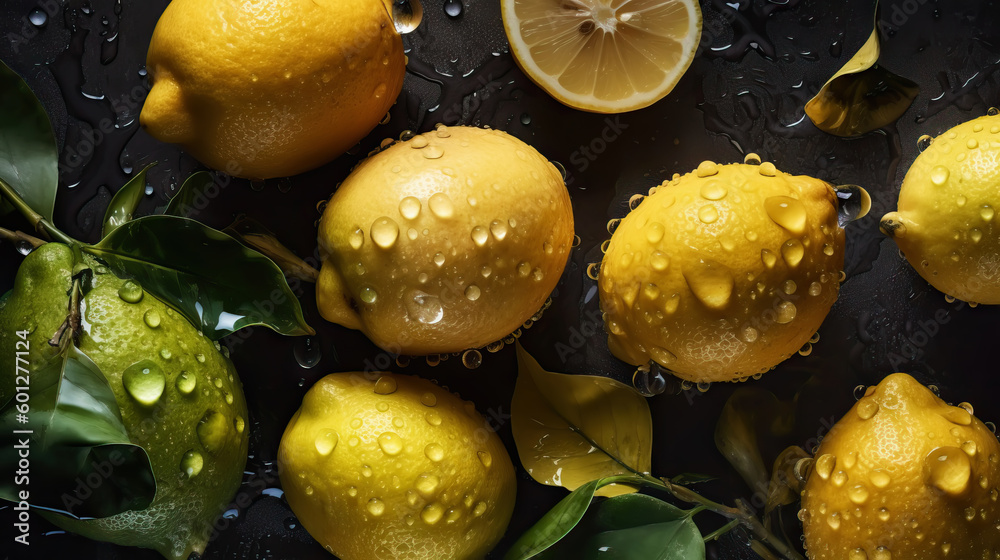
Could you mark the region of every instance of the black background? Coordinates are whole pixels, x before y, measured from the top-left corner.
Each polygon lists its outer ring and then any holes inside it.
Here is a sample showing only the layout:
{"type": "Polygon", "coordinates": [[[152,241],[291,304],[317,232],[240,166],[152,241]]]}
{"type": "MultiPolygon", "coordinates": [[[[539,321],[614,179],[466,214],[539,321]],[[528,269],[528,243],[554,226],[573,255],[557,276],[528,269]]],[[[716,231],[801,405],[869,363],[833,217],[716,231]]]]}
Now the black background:
{"type": "MultiPolygon", "coordinates": [[[[887,372],[904,371],[938,387],[947,402],[972,401],[981,420],[1000,420],[995,346],[1000,338],[1000,308],[950,303],[920,278],[878,229],[878,217],[894,208],[901,179],[916,155],[916,138],[936,134],[1000,105],[1000,13],[995,2],[964,0],[898,0],[882,4],[883,66],[918,83],[922,92],[897,124],[852,140],[825,135],[804,118],[803,105],[869,36],[874,6],[870,0],[705,1],[703,42],[689,71],[668,97],[650,108],[614,117],[572,111],[552,100],[517,69],[507,45],[496,0],[466,0],[458,17],[446,15],[441,0],[426,3],[421,27],[403,39],[410,60],[403,92],[386,125],[380,125],[350,153],[319,170],[257,186],[236,179],[196,218],[221,229],[242,213],[268,225],[284,243],[304,257],[314,253],[316,206],[369,150],[406,129],[425,132],[436,123],[486,125],[509,131],[565,166],[580,240],[546,314],[520,341],[548,370],[612,376],[629,383],[633,369],[609,355],[586,271],[587,263],[599,261],[608,219],[625,215],[629,197],[710,159],[722,163],[742,161],[745,152],[755,152],[785,171],[816,176],[834,184],[861,184],[873,195],[871,215],[849,226],[845,284],[810,356],[792,358],[754,384],[787,399],[801,391],[794,433],[762,441],[767,463],[786,445],[810,446],[853,404],[856,385],[877,383],[887,372]],[[612,124],[622,132],[597,153],[591,143],[612,124]],[[583,155],[583,146],[592,146],[592,160],[583,155]]],[[[151,139],[136,122],[148,85],[141,74],[150,35],[166,0],[6,0],[0,8],[0,58],[22,75],[49,111],[64,165],[56,207],[56,224],[76,239],[96,242],[106,204],[133,171],[158,161],[148,176],[154,191],[141,204],[139,214],[153,213],[200,164],[174,147],[151,139]],[[118,126],[85,155],[73,157],[105,118],[118,126]],[[27,16],[34,10],[52,11],[43,26],[32,25],[27,16]]],[[[243,381],[251,415],[250,456],[242,492],[253,498],[209,545],[205,558],[330,558],[297,523],[284,500],[262,490],[278,488],[274,459],[281,432],[310,385],[327,373],[376,366],[437,379],[501,421],[500,434],[518,465],[508,420],[516,370],[513,347],[485,356],[483,367],[469,371],[455,357],[432,369],[418,360],[401,369],[360,334],[323,321],[316,312],[313,294],[305,287],[299,296],[323,357],[314,369],[301,368],[293,356],[305,343],[260,329],[228,342],[243,381]]],[[[716,384],[703,394],[669,379],[666,393],[649,400],[654,422],[653,474],[665,476],[694,471],[718,478],[699,489],[721,502],[752,497],[752,492],[716,450],[711,438],[720,409],[738,385],[716,384]]],[[[155,559],[157,553],[93,542],[61,532],[34,515],[30,549],[12,544],[12,511],[0,508],[1,550],[13,557],[48,558],[155,559]]],[[[493,555],[498,556],[566,492],[535,483],[519,468],[518,503],[506,537],[493,555]]],[[[708,547],[711,558],[752,558],[739,531],[708,547]]],[[[20,256],[7,244],[0,246],[0,293],[10,288],[20,256]]],[[[799,534],[792,507],[785,515],[793,542],[799,534]]],[[[718,521],[703,513],[706,529],[718,521]]]]}

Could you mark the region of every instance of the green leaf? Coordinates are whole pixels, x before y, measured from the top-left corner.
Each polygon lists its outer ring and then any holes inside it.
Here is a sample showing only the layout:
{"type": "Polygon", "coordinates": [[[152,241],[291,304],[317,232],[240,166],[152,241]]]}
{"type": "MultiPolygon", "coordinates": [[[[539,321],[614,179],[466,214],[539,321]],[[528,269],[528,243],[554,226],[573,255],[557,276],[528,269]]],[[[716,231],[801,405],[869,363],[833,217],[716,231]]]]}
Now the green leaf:
{"type": "MultiPolygon", "coordinates": [[[[58,154],[56,142],[50,122],[44,109],[25,82],[12,70],[0,61],[0,153],[0,179],[10,184],[32,209],[51,222],[58,185],[58,154]]],[[[0,210],[10,209],[10,204],[5,200],[0,210]]]]}
{"type": "Polygon", "coordinates": [[[288,286],[280,269],[263,255],[244,246],[226,234],[187,218],[160,215],[143,217],[124,224],[98,243],[83,249],[104,261],[118,276],[132,279],[184,315],[207,336],[215,341],[246,326],[264,325],[284,335],[302,335],[315,333],[304,321],[299,302],[288,286]]]}
{"type": "Polygon", "coordinates": [[[35,507],[58,510],[76,517],[105,517],[148,507],[156,494],[156,486],[148,456],[142,447],[131,444],[112,390],[102,372],[87,356],[71,345],[60,358],[34,371],[18,371],[25,379],[19,379],[19,385],[28,386],[27,399],[12,398],[0,411],[0,470],[12,475],[0,478],[0,498],[20,503],[24,497],[21,492],[28,491],[26,502],[35,507]],[[27,453],[30,463],[28,482],[19,480],[15,475],[23,452],[27,453]],[[19,421],[22,414],[27,416],[27,422],[19,421]]]}
{"type": "Polygon", "coordinates": [[[192,174],[186,179],[179,190],[169,201],[163,213],[170,216],[189,217],[208,206],[209,199],[205,195],[206,189],[214,183],[214,177],[210,172],[200,171],[192,174]]]}
{"type": "Polygon", "coordinates": [[[636,479],[632,476],[625,475],[602,478],[584,483],[564,498],[518,539],[505,556],[505,560],[524,560],[536,556],[558,542],[578,524],[590,506],[597,490],[605,485],[636,479]]]}
{"type": "Polygon", "coordinates": [[[265,255],[277,264],[285,274],[313,283],[317,281],[319,274],[317,270],[295,254],[278,240],[277,236],[256,220],[244,217],[238,217],[234,223],[222,230],[250,248],[258,251],[265,255]]]}
{"type": "Polygon", "coordinates": [[[795,410],[793,401],[786,402],[778,399],[772,392],[753,386],[744,386],[734,391],[727,401],[716,425],[714,437],[717,449],[740,474],[751,490],[766,492],[768,488],[769,471],[761,454],[760,435],[771,437],[784,435],[788,433],[794,425],[795,410]]]}
{"type": "Polygon", "coordinates": [[[591,535],[576,553],[562,556],[585,559],[592,558],[624,560],[705,560],[704,540],[697,526],[687,512],[654,497],[638,494],[620,496],[603,501],[594,508],[594,522],[592,527],[588,527],[591,535]]]}
{"type": "Polygon", "coordinates": [[[102,234],[104,238],[121,225],[132,220],[134,212],[145,193],[147,171],[157,163],[153,163],[148,165],[127,182],[113,197],[106,212],[102,234]]]}
{"type": "MultiPolygon", "coordinates": [[[[527,471],[537,482],[574,489],[588,481],[619,474],[648,472],[650,468],[652,439],[652,423],[647,401],[630,387],[607,377],[559,374],[546,371],[518,344],[518,377],[512,402],[512,429],[520,460],[527,471]]],[[[618,485],[602,489],[599,495],[613,495],[635,491],[631,487],[618,485]]]]}

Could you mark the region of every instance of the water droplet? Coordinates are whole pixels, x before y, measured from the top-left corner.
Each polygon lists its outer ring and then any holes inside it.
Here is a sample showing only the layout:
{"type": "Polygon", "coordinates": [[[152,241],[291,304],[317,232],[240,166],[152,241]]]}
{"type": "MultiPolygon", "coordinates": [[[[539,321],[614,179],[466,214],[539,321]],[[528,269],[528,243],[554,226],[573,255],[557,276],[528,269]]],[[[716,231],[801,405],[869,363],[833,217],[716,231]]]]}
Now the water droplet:
{"type": "Polygon", "coordinates": [[[636,210],[646,197],[641,194],[636,194],[631,196],[628,203],[629,209],[633,211],[636,210]]]}
{"type": "Polygon", "coordinates": [[[437,503],[432,503],[424,507],[420,514],[422,520],[429,525],[435,525],[443,516],[445,510],[443,506],[437,503]]]}
{"type": "Polygon", "coordinates": [[[839,529],[841,522],[840,512],[834,512],[827,517],[828,526],[835,530],[839,529]]]}
{"type": "Polygon", "coordinates": [[[615,218],[608,221],[606,228],[609,234],[614,234],[621,222],[621,219],[615,218]]]}
{"type": "Polygon", "coordinates": [[[971,478],[971,462],[968,455],[958,448],[949,446],[936,448],[925,459],[927,477],[929,483],[943,492],[956,496],[965,491],[971,478]]]}
{"type": "Polygon", "coordinates": [[[468,369],[477,369],[482,363],[482,354],[476,349],[465,350],[462,356],[462,364],[468,369]]]}
{"type": "Polygon", "coordinates": [[[848,476],[845,471],[839,470],[831,475],[831,481],[834,486],[839,488],[843,486],[848,480],[848,476]]]}
{"type": "Polygon", "coordinates": [[[684,278],[689,287],[700,302],[711,309],[724,309],[730,302],[735,283],[732,272],[725,265],[706,259],[700,259],[697,263],[685,268],[682,272],[684,278]]]}
{"type": "Polygon", "coordinates": [[[775,321],[780,324],[786,324],[795,319],[797,312],[796,306],[790,301],[783,301],[776,307],[776,316],[775,321]]]}
{"type": "Polygon", "coordinates": [[[849,498],[854,504],[860,505],[866,502],[869,496],[869,491],[862,483],[849,488],[848,493],[849,498]]]}
{"type": "Polygon", "coordinates": [[[813,347],[812,343],[807,342],[799,349],[797,353],[802,356],[808,356],[812,353],[813,347]]]}
{"type": "Polygon", "coordinates": [[[718,174],[718,168],[717,164],[711,161],[706,160],[700,163],[696,171],[697,177],[702,178],[713,176],[718,174]]]}
{"type": "Polygon", "coordinates": [[[406,219],[411,220],[416,218],[419,216],[421,209],[421,203],[416,197],[408,196],[401,200],[399,207],[400,214],[406,219]]]}
{"type": "Polygon", "coordinates": [[[424,453],[427,458],[434,462],[440,462],[444,457],[444,450],[442,446],[436,443],[432,443],[425,446],[424,453]]]}
{"type": "Polygon", "coordinates": [[[917,148],[919,152],[923,152],[932,144],[933,140],[932,136],[926,135],[921,135],[917,141],[917,148]]]}
{"type": "Polygon", "coordinates": [[[859,418],[863,420],[867,420],[873,417],[879,410],[879,404],[874,398],[862,398],[856,405],[856,412],[859,418]]]}
{"type": "Polygon", "coordinates": [[[144,321],[147,326],[151,328],[158,328],[161,323],[161,318],[157,310],[151,309],[145,312],[144,317],[144,321]]]}
{"type": "Polygon", "coordinates": [[[424,473],[419,475],[414,486],[418,492],[426,498],[432,497],[439,487],[440,481],[438,477],[432,474],[424,473]]]}
{"type": "Polygon", "coordinates": [[[975,457],[978,451],[978,447],[976,443],[970,440],[971,441],[966,441],[961,444],[961,448],[965,453],[971,457],[975,457]]]}
{"type": "Polygon", "coordinates": [[[316,438],[314,444],[317,451],[321,456],[327,456],[335,449],[339,441],[339,434],[334,430],[324,432],[316,438]]]}
{"type": "Polygon", "coordinates": [[[384,513],[386,507],[384,502],[380,499],[376,497],[372,497],[367,503],[366,508],[370,515],[377,517],[380,516],[384,513]]]}
{"type": "Polygon", "coordinates": [[[160,367],[152,361],[142,360],[126,368],[122,375],[122,383],[129,395],[142,405],[150,406],[156,403],[163,394],[166,378],[160,367]]]}
{"type": "Polygon", "coordinates": [[[379,446],[386,455],[394,456],[400,453],[403,448],[403,441],[401,437],[393,432],[385,432],[378,436],[378,442],[379,446]]]}
{"type": "Polygon", "coordinates": [[[932,169],[930,176],[932,184],[939,187],[944,185],[949,180],[950,172],[947,167],[938,165],[932,169]]]}
{"type": "Polygon", "coordinates": [[[360,227],[356,227],[349,235],[348,242],[351,247],[356,250],[360,249],[364,243],[364,232],[360,227]]]}
{"type": "Polygon", "coordinates": [[[809,295],[814,296],[819,296],[822,291],[822,285],[818,282],[815,281],[810,284],[808,291],[809,295]]]}
{"type": "Polygon", "coordinates": [[[771,269],[776,265],[777,261],[777,255],[771,251],[767,249],[762,249],[761,254],[761,259],[766,268],[771,269]]]}
{"type": "Polygon", "coordinates": [[[370,234],[372,240],[380,247],[384,249],[390,249],[395,243],[399,234],[399,228],[396,222],[388,217],[384,216],[374,221],[371,227],[370,234]]]}
{"type": "Polygon", "coordinates": [[[384,395],[393,394],[397,389],[397,383],[395,378],[390,375],[382,375],[376,382],[374,388],[374,393],[384,395]]]}
{"type": "Polygon", "coordinates": [[[47,22],[47,14],[43,11],[41,9],[35,8],[28,15],[28,19],[31,24],[37,27],[43,27],[47,22]]]}
{"type": "Polygon", "coordinates": [[[322,357],[322,352],[319,344],[315,342],[313,337],[303,337],[296,341],[293,347],[293,355],[296,361],[302,368],[309,369],[316,366],[320,361],[322,357]]]}
{"type": "Polygon", "coordinates": [[[729,191],[723,182],[714,180],[707,183],[700,188],[700,195],[707,200],[711,200],[713,201],[720,200],[726,197],[729,191]]]}
{"type": "Polygon", "coordinates": [[[868,556],[864,549],[860,548],[856,548],[849,552],[848,560],[868,560],[868,556]]]}
{"type": "Polygon", "coordinates": [[[431,411],[425,414],[425,419],[430,425],[435,426],[440,426],[442,422],[442,418],[436,411],[431,411]]]}
{"type": "Polygon", "coordinates": [[[531,121],[531,116],[527,113],[523,113],[520,117],[520,121],[524,126],[530,125],[531,121]]]}
{"type": "Polygon", "coordinates": [[[484,467],[489,468],[491,467],[493,460],[492,455],[487,451],[478,451],[477,455],[480,461],[484,467]]]}
{"type": "Polygon", "coordinates": [[[785,196],[773,196],[765,199],[764,204],[765,210],[771,220],[780,226],[793,233],[799,235],[804,234],[807,221],[807,212],[805,206],[798,200],[785,196]]]}
{"type": "Polygon", "coordinates": [[[478,517],[482,515],[486,512],[487,507],[486,503],[481,501],[476,504],[472,512],[475,517],[478,517]]]}
{"type": "Polygon", "coordinates": [[[699,208],[698,213],[699,220],[706,224],[711,224],[715,222],[719,219],[719,214],[717,208],[711,204],[707,204],[699,208]]]}
{"type": "Polygon", "coordinates": [[[891,482],[891,477],[887,472],[881,469],[874,469],[869,475],[869,479],[876,488],[882,489],[887,487],[891,482]]]}
{"type": "Polygon", "coordinates": [[[782,286],[782,290],[785,294],[790,295],[795,294],[797,287],[796,283],[792,280],[786,280],[782,286]]]}
{"type": "MultiPolygon", "coordinates": [[[[446,0],[443,6],[445,14],[451,18],[456,18],[462,15],[463,9],[463,3],[459,0],[446,0]]],[[[523,116],[522,119],[523,122],[523,116]]],[[[530,117],[529,120],[530,123],[530,117]]]]}
{"type": "Polygon", "coordinates": [[[760,165],[762,160],[758,154],[752,152],[745,155],[744,164],[751,165],[760,165]]]}
{"type": "Polygon", "coordinates": [[[199,440],[206,450],[213,454],[217,453],[225,445],[229,431],[229,423],[224,415],[209,408],[206,412],[197,425],[196,432],[199,440]]]}
{"type": "Polygon", "coordinates": [[[432,195],[428,201],[428,205],[432,213],[436,216],[443,219],[451,218],[454,213],[454,206],[450,198],[447,194],[438,192],[432,195]]]}
{"type": "Polygon", "coordinates": [[[242,434],[245,428],[245,422],[243,418],[237,415],[234,419],[234,428],[236,429],[237,433],[242,434]]]}
{"type": "Polygon", "coordinates": [[[822,480],[828,480],[830,477],[836,465],[836,456],[829,454],[824,454],[817,459],[814,465],[814,471],[819,475],[822,480]]]}
{"type": "Polygon", "coordinates": [[[636,391],[644,397],[652,397],[663,393],[666,388],[666,380],[660,368],[644,366],[639,368],[633,373],[632,384],[636,391]]]}
{"type": "Polygon", "coordinates": [[[396,31],[401,34],[412,32],[417,28],[422,18],[422,6],[420,0],[392,0],[392,18],[396,31]]]}
{"type": "Polygon", "coordinates": [[[406,305],[408,316],[412,319],[424,324],[436,324],[442,320],[444,313],[443,306],[439,297],[414,289],[406,300],[406,305]]]}
{"type": "Polygon", "coordinates": [[[180,469],[183,475],[189,479],[198,475],[204,467],[204,460],[201,454],[197,451],[192,449],[187,451],[182,457],[180,464],[180,469]]]}
{"type": "Polygon", "coordinates": [[[871,199],[867,191],[861,187],[856,185],[841,185],[834,188],[838,198],[838,223],[842,228],[848,223],[862,218],[867,215],[871,207],[871,199]]]}
{"type": "Polygon", "coordinates": [[[370,478],[373,474],[373,472],[372,468],[368,465],[363,465],[363,466],[360,472],[362,476],[366,478],[370,478]]]}
{"type": "Polygon", "coordinates": [[[967,142],[967,148],[971,150],[976,149],[979,145],[978,141],[974,138],[970,138],[967,142]]]}
{"type": "Polygon", "coordinates": [[[196,376],[186,371],[182,371],[176,378],[175,383],[177,390],[181,393],[187,395],[192,393],[196,387],[197,383],[196,376]]]}
{"type": "Polygon", "coordinates": [[[438,159],[443,156],[444,152],[442,148],[436,145],[431,145],[421,152],[424,158],[429,159],[438,159]]]}
{"type": "Polygon", "coordinates": [[[802,242],[797,239],[789,239],[781,246],[781,253],[783,258],[790,268],[796,268],[801,262],[805,254],[805,250],[802,242]]]}
{"type": "Polygon", "coordinates": [[[118,294],[123,301],[134,304],[142,300],[144,296],[144,292],[141,286],[131,280],[127,280],[119,289],[118,294]]]}
{"type": "Polygon", "coordinates": [[[973,243],[979,243],[983,236],[982,231],[977,228],[973,228],[969,233],[969,235],[973,243]]]}
{"type": "Polygon", "coordinates": [[[1000,109],[999,109],[995,107],[990,107],[987,112],[987,115],[991,116],[995,116],[1000,115],[1000,109]]]}

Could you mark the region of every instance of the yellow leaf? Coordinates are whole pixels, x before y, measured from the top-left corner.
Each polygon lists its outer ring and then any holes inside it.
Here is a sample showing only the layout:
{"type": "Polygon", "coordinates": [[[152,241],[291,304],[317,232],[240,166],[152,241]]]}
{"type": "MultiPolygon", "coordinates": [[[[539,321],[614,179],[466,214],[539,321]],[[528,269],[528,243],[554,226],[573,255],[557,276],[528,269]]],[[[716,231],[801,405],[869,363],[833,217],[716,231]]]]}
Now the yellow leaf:
{"type": "Polygon", "coordinates": [[[916,84],[877,65],[880,54],[878,23],[864,45],[820,90],[805,106],[805,113],[817,127],[828,133],[844,137],[857,136],[889,125],[903,115],[919,92],[919,88],[916,84]]]}
{"type": "MultiPolygon", "coordinates": [[[[572,490],[594,479],[620,474],[645,473],[650,470],[652,435],[651,417],[646,401],[631,388],[615,380],[603,377],[546,372],[518,343],[518,377],[512,403],[512,429],[520,460],[527,471],[538,482],[572,490]]],[[[597,495],[612,496],[633,492],[633,488],[621,485],[608,485],[597,491],[597,495]]]]}

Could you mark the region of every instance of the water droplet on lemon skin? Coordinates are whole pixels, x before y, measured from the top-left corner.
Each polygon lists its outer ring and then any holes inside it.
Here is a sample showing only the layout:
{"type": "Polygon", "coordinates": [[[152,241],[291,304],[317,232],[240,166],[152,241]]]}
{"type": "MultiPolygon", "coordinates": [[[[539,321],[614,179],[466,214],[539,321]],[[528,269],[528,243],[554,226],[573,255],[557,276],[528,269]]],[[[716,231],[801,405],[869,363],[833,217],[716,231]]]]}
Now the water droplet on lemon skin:
{"type": "Polygon", "coordinates": [[[145,406],[151,406],[157,403],[163,394],[166,378],[161,368],[156,364],[148,360],[143,360],[128,367],[122,374],[122,383],[127,393],[139,403],[145,406]]]}

